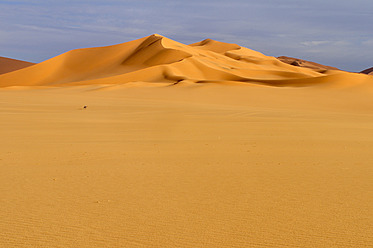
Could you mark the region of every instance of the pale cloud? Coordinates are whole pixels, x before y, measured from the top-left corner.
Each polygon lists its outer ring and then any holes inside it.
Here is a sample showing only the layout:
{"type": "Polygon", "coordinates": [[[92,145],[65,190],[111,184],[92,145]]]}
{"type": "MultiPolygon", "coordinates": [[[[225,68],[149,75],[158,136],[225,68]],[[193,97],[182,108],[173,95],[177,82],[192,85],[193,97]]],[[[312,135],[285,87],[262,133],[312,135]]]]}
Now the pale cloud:
{"type": "Polygon", "coordinates": [[[362,45],[367,46],[373,46],[373,39],[368,39],[370,40],[364,40],[362,41],[362,45]]]}
{"type": "Polygon", "coordinates": [[[319,41],[309,41],[301,42],[300,44],[307,47],[315,47],[328,45],[339,46],[345,46],[350,45],[350,42],[346,41],[339,40],[337,41],[331,41],[321,40],[319,41]]]}
{"type": "Polygon", "coordinates": [[[329,41],[304,41],[306,42],[301,42],[302,45],[307,46],[317,46],[327,44],[331,42],[329,41]]]}

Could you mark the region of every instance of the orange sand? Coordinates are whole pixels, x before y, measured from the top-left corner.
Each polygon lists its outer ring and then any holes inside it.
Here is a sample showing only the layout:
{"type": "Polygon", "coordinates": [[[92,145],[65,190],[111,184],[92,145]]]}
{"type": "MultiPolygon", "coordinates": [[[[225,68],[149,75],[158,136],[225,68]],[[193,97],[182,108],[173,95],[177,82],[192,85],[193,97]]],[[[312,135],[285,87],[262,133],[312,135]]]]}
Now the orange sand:
{"type": "Polygon", "coordinates": [[[251,50],[210,40],[187,46],[157,35],[131,42],[104,48],[95,48],[73,51],[36,65],[0,76],[0,138],[0,247],[373,247],[373,202],[372,198],[373,164],[373,84],[372,77],[339,71],[320,73],[310,69],[291,66],[251,50]]]}

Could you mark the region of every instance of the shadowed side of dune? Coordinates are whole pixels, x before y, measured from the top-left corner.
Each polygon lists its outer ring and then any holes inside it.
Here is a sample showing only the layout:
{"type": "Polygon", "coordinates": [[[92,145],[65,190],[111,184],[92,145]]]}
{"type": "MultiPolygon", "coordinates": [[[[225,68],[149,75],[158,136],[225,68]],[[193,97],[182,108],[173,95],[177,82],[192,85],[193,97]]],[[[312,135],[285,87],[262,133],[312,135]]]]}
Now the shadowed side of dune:
{"type": "Polygon", "coordinates": [[[283,62],[291,65],[300,67],[309,68],[317,71],[322,72],[326,70],[339,70],[338,68],[330,66],[323,65],[318,63],[301,59],[284,56],[281,56],[276,58],[283,62]]]}
{"type": "Polygon", "coordinates": [[[34,63],[18,60],[4,57],[0,57],[0,74],[3,74],[18,70],[34,65],[34,63]]]}
{"type": "Polygon", "coordinates": [[[361,73],[371,75],[373,75],[373,67],[366,69],[360,72],[361,73]]]}

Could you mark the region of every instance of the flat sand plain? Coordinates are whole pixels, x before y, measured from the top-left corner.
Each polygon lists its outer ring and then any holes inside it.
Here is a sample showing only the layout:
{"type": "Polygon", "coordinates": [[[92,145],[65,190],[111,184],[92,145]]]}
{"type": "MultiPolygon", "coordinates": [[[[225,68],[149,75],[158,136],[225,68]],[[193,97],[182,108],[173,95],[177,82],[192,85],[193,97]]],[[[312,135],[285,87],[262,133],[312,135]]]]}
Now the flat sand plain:
{"type": "Polygon", "coordinates": [[[237,83],[209,84],[128,83],[123,85],[100,85],[61,87],[10,87],[0,89],[0,247],[257,247],[373,247],[373,118],[372,89],[371,85],[346,88],[342,85],[323,87],[285,87],[251,86],[237,83]]]}

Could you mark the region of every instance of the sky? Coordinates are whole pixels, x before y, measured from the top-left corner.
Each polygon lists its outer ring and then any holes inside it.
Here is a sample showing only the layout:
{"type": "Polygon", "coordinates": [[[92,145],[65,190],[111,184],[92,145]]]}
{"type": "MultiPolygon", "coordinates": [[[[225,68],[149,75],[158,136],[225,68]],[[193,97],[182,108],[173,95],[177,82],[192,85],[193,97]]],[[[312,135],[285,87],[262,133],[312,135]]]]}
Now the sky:
{"type": "Polygon", "coordinates": [[[14,0],[0,0],[0,56],[14,58],[34,62],[40,62],[73,49],[117,44],[144,37],[156,33],[185,44],[193,43],[209,38],[224,42],[235,43],[271,56],[279,56],[283,55],[305,59],[349,71],[359,71],[373,66],[373,0],[228,0],[159,0],[51,0],[47,1],[37,0],[20,1],[14,0]]]}

